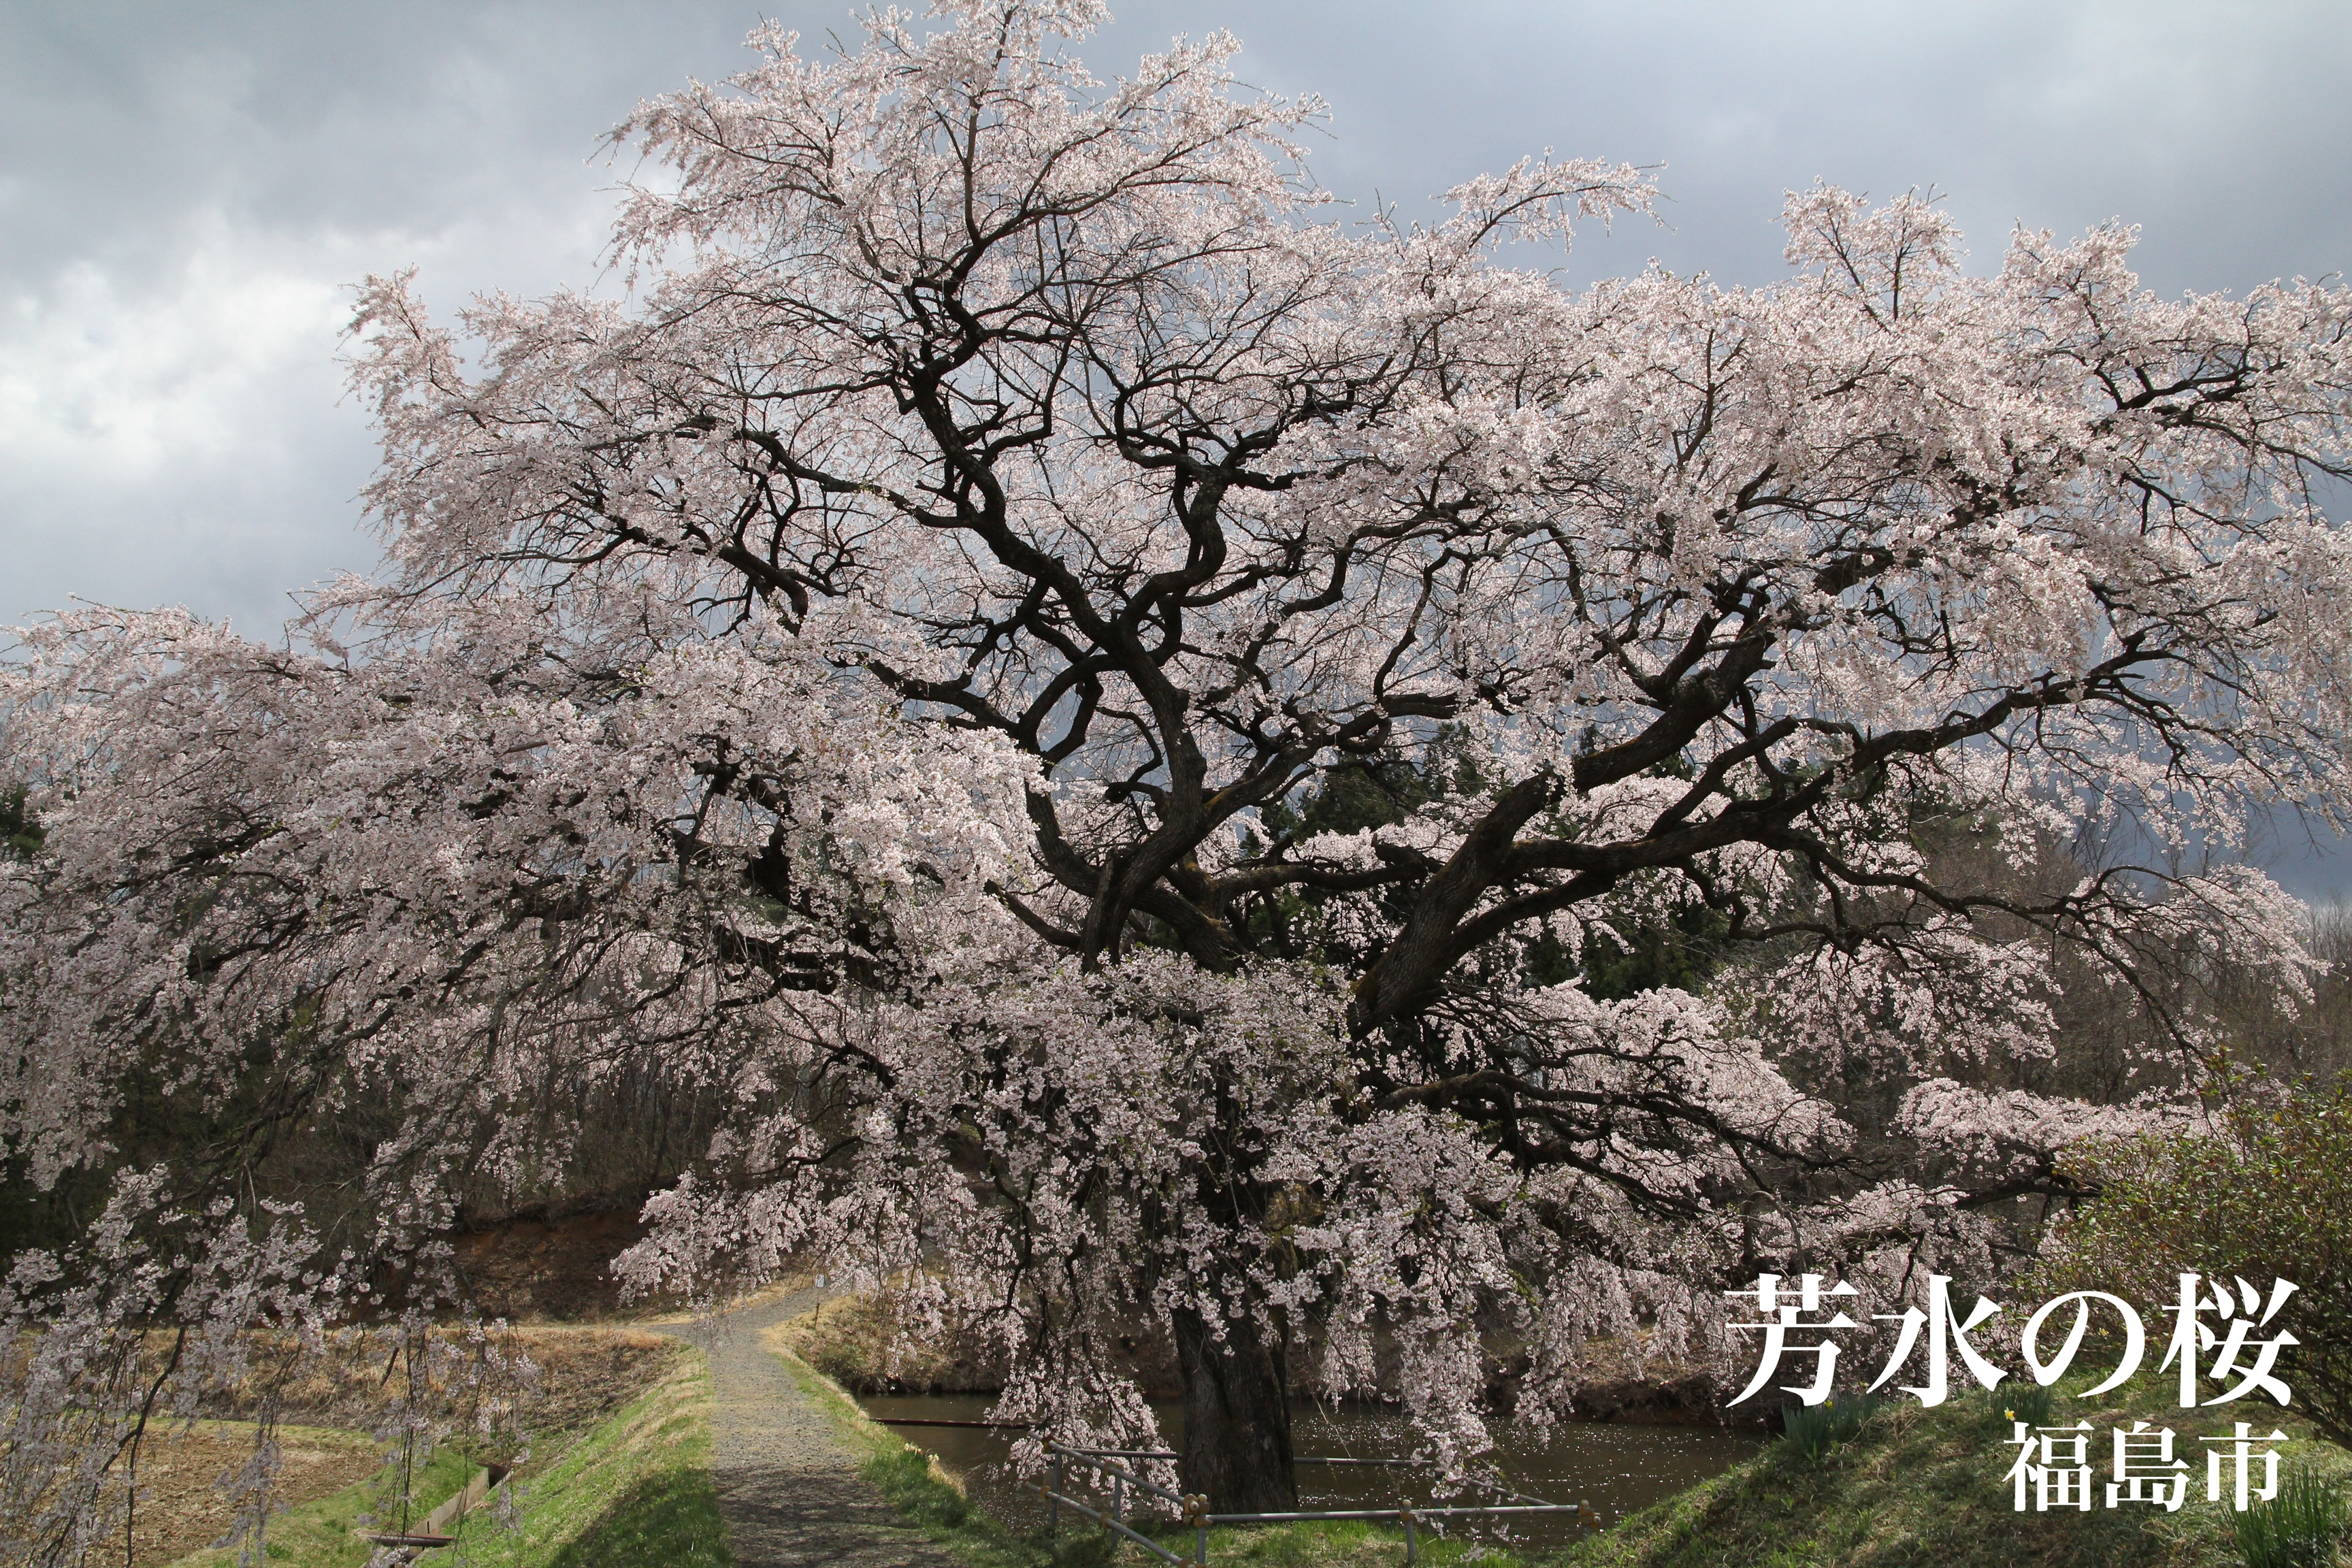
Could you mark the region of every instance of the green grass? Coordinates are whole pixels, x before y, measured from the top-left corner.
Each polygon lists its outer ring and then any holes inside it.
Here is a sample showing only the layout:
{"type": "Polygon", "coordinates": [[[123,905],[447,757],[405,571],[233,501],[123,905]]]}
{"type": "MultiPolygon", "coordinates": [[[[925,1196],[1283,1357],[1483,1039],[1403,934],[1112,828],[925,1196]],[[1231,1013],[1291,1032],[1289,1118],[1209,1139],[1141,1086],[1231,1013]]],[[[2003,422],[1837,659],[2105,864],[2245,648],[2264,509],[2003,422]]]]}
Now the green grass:
{"type": "Polygon", "coordinates": [[[1817,1406],[1791,1405],[1784,1408],[1782,1439],[1793,1456],[1810,1466],[1819,1467],[1837,1446],[1852,1440],[1885,1403],[1870,1394],[1832,1397],[1817,1406]]]}
{"type": "MultiPolygon", "coordinates": [[[[1142,1550],[1080,1520],[1066,1525],[1056,1540],[1013,1532],[977,1510],[930,1457],[868,1418],[839,1384],[810,1367],[772,1334],[766,1346],[783,1360],[801,1390],[824,1410],[843,1444],[862,1459],[861,1473],[877,1487],[906,1523],[972,1568],[1109,1568],[1159,1563],[1142,1550]]],[[[1404,1562],[1405,1542],[1401,1529],[1364,1521],[1340,1521],[1211,1531],[1211,1563],[1245,1563],[1269,1568],[1369,1568],[1404,1562]]],[[[1440,1568],[1474,1562],[1481,1568],[1534,1568],[1555,1562],[1555,1556],[1530,1557],[1457,1539],[1441,1540],[1425,1531],[1420,1536],[1419,1561],[1440,1568]]],[[[1190,1531],[1172,1530],[1160,1539],[1189,1563],[1194,1540],[1190,1531]]]]}
{"type": "Polygon", "coordinates": [[[510,1525],[485,1519],[466,1529],[449,1557],[472,1568],[730,1568],[731,1561],[709,1476],[709,1374],[698,1352],[664,1380],[557,1457],[543,1471],[523,1478],[510,1525]]]}
{"type": "Polygon", "coordinates": [[[2276,1497],[2265,1503],[2258,1503],[2234,1519],[2236,1540],[2250,1568],[2333,1568],[2336,1547],[2346,1533],[2347,1507],[2346,1491],[2306,1466],[2294,1466],[2283,1475],[2276,1497]]]}
{"type": "MultiPolygon", "coordinates": [[[[380,1474],[329,1496],[295,1508],[270,1520],[265,1534],[265,1561],[274,1563],[299,1564],[299,1568],[363,1568],[374,1548],[356,1532],[364,1529],[392,1529],[397,1517],[386,1519],[383,1477],[380,1474]]],[[[411,1517],[419,1521],[432,1508],[462,1488],[479,1466],[454,1448],[442,1448],[417,1475],[411,1517]]],[[[238,1555],[231,1550],[205,1550],[182,1559],[176,1568],[231,1568],[238,1555]]]]}
{"type": "MultiPolygon", "coordinates": [[[[1402,1529],[1368,1521],[1336,1521],[1243,1529],[1213,1529],[1210,1534],[1210,1563],[1245,1563],[1274,1568],[1335,1568],[1343,1563],[1366,1568],[1404,1563],[1406,1547],[1402,1529]]],[[[1561,1560],[1558,1552],[1530,1553],[1456,1537],[1438,1538],[1424,1531],[1419,1535],[1417,1561],[1444,1568],[1475,1562],[1481,1568],[1546,1568],[1561,1560]]],[[[1171,1544],[1190,1561],[1190,1535],[1171,1544]]],[[[1139,1562],[1145,1555],[1129,1548],[1129,1552],[1139,1562]]]]}
{"type": "Polygon", "coordinates": [[[733,1561],[727,1548],[723,1525],[708,1468],[668,1466],[638,1479],[583,1534],[547,1560],[550,1568],[724,1568],[733,1561]]]}
{"type": "MultiPolygon", "coordinates": [[[[1822,1440],[1775,1443],[1759,1456],[1575,1546],[1532,1555],[1469,1541],[1422,1538],[1420,1558],[1436,1568],[1476,1562],[1483,1568],[2333,1568],[2338,1546],[2314,1549],[2312,1519],[2341,1521],[2336,1500],[2352,1486],[2352,1456],[2273,1408],[2182,1411],[2165,1403],[2165,1389],[2144,1378],[2140,1387],[2088,1402],[2030,1385],[1968,1395],[1932,1412],[1906,1400],[1822,1417],[1822,1440]],[[2089,1419],[2096,1483],[2105,1480],[2108,1428],[2142,1419],[2183,1434],[2175,1450],[2191,1464],[2188,1502],[2177,1514],[2145,1505],[2085,1510],[2015,1513],[2004,1478],[2015,1451],[2005,1442],[2019,1416],[2038,1426],[2089,1419]],[[2290,1473],[2311,1478],[2250,1519],[2204,1500],[2200,1436],[2244,1417],[2289,1431],[2290,1473]]],[[[1106,1568],[1150,1561],[1142,1552],[1089,1527],[1066,1529],[1056,1542],[1007,1531],[979,1514],[929,1458],[868,1420],[835,1384],[787,1356],[799,1384],[832,1415],[837,1431],[908,1524],[974,1568],[1106,1568]]],[[[1400,1531],[1359,1521],[1213,1531],[1210,1561],[1276,1568],[1336,1568],[1404,1561],[1400,1531]]],[[[1170,1533],[1166,1543],[1189,1559],[1190,1533],[1170,1533]]]]}
{"type": "Polygon", "coordinates": [[[2242,1568],[2235,1512],[2206,1500],[2200,1435],[2229,1431],[2229,1422],[2252,1417],[2264,1432],[2276,1424],[2294,1439],[2284,1451],[2326,1488],[2352,1486],[2352,1457],[2270,1406],[2185,1411],[2163,1403],[2163,1389],[2152,1385],[2093,1400],[2057,1398],[2046,1423],[2092,1422],[2095,1484],[2103,1485],[2110,1457],[2108,1428],[2141,1418],[2183,1434],[2175,1452],[2191,1464],[2188,1501],[2177,1514],[2147,1505],[2105,1509],[2099,1491],[2090,1511],[2014,1512],[2005,1477],[2016,1451],[2006,1444],[2014,1416],[2032,1415],[2038,1392],[2004,1386],[1991,1394],[1976,1393],[1931,1412],[1907,1401],[1891,1403],[1813,1463],[1792,1443],[1775,1443],[1758,1458],[1635,1516],[1606,1533],[1560,1554],[1559,1563],[1578,1568],[2242,1568]]]}
{"type": "MultiPolygon", "coordinates": [[[[479,1514],[460,1527],[458,1543],[428,1561],[463,1568],[732,1568],[709,1476],[709,1379],[706,1364],[697,1352],[660,1383],[540,1468],[516,1478],[511,1517],[503,1521],[479,1514]]],[[[362,1516],[375,1511],[381,1481],[372,1479],[280,1516],[268,1528],[268,1560],[295,1568],[363,1568],[373,1548],[354,1532],[362,1516]]],[[[458,1489],[478,1466],[453,1447],[436,1455],[418,1486],[426,1509],[458,1489]]],[[[210,1551],[184,1559],[174,1568],[232,1568],[234,1554],[210,1551]]]]}
{"type": "MultiPolygon", "coordinates": [[[[1423,1534],[1418,1556],[1434,1568],[1475,1563],[1482,1568],[2335,1568],[2336,1549],[2313,1551],[2314,1525],[2352,1485],[2352,1456],[2264,1405],[2257,1430],[2281,1426],[2291,1434],[2289,1473],[2311,1479],[2247,1517],[2205,1500],[2199,1434],[2222,1430],[2247,1413],[2229,1409],[2185,1412],[2163,1404],[2163,1390],[2148,1385],[2136,1398],[2085,1401],[2007,1385],[1996,1396],[1979,1394],[1929,1412],[1908,1401],[1856,1405],[1832,1423],[1826,1441],[1775,1443],[1759,1457],[1580,1544],[1540,1553],[1423,1534]],[[2187,1437],[2176,1449],[2191,1463],[2189,1501],[2177,1515],[2147,1506],[2082,1511],[2016,1514],[2003,1479],[2015,1451],[2004,1443],[2019,1415],[2036,1425],[2092,1421],[2094,1468],[2105,1483],[2107,1427],[2143,1418],[2187,1437]],[[2258,1558],[2240,1545],[2250,1533],[2286,1543],[2258,1558]]],[[[1399,1530],[1358,1521],[1212,1531],[1210,1562],[1281,1568],[1361,1568],[1404,1562],[1399,1530]]],[[[1066,1530],[1056,1552],[1034,1539],[1003,1538],[1017,1556],[966,1561],[1084,1568],[1150,1562],[1140,1551],[1092,1529],[1066,1530]]],[[[898,1486],[885,1488],[906,1512],[926,1506],[921,1456],[898,1458],[898,1486]]],[[[1189,1560],[1192,1537],[1171,1532],[1164,1542],[1189,1560]]],[[[897,1439],[874,1427],[876,1447],[897,1439]]]]}

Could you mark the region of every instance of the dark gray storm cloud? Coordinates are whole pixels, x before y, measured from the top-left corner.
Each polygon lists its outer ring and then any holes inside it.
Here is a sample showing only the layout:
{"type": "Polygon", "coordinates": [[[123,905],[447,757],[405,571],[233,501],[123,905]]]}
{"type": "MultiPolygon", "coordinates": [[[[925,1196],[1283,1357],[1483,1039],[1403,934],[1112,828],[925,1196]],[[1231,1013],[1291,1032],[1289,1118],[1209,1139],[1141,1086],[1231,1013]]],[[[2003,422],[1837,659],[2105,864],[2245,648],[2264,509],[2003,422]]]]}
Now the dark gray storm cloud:
{"type": "MultiPolygon", "coordinates": [[[[596,156],[599,135],[640,97],[740,68],[742,36],[766,14],[816,42],[856,29],[839,0],[686,4],[125,4],[0,1],[0,621],[82,597],[125,604],[181,603],[261,632],[283,617],[287,592],[373,558],[353,500],[373,461],[362,412],[342,402],[333,358],[348,282],[412,264],[445,306],[478,289],[592,284],[615,171],[596,156]]],[[[1567,268],[1580,279],[1664,264],[1747,283],[1778,275],[1781,193],[1821,178],[1880,195],[1933,184],[1969,229],[1974,266],[1995,266],[2013,222],[2071,232],[2116,216],[2142,226],[2141,274],[2166,293],[2336,272],[2352,263],[2352,121],[2340,88],[2352,70],[2352,9],[2343,5],[2082,4],[1462,3],[1376,0],[1154,0],[1130,5],[1082,52],[1106,76],[1180,32],[1234,31],[1252,85],[1330,100],[1314,166],[1330,190],[1368,205],[1376,193],[1412,212],[1442,187],[1542,148],[1662,165],[1665,221],[1580,242],[1567,268]]]]}

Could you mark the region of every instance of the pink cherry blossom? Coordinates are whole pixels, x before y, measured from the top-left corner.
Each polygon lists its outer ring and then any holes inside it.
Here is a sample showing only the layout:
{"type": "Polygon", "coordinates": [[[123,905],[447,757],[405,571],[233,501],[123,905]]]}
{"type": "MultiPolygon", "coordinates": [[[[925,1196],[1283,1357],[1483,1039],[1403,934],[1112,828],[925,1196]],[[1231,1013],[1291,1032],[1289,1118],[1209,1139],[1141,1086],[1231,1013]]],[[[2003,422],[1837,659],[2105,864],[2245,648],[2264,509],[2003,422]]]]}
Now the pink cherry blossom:
{"type": "Polygon", "coordinates": [[[183,1324],[204,1348],[164,1377],[162,1409],[185,1414],[234,1373],[247,1326],[319,1337],[376,1314],[385,1268],[404,1271],[413,1312],[456,1290],[432,1245],[470,1181],[524,1194],[565,1169],[585,1090],[642,1069],[727,1109],[620,1268],[634,1288],[719,1298],[803,1258],[997,1337],[1014,1372],[998,1413],[1064,1441],[1159,1438],[1111,1336],[1139,1319],[1173,1336],[1188,1392],[1184,1484],[1231,1509],[1289,1498],[1285,1383],[1397,1398],[1455,1469],[1486,1445],[1481,1331],[1510,1326],[1533,1347],[1523,1415],[1566,1409],[1601,1336],[1662,1363],[1726,1358],[1722,1289],[1765,1268],[1843,1270],[1889,1310],[1936,1276],[1987,1282],[2022,1245],[2011,1198],[2057,1194],[2056,1149],[2167,1109],[2052,1102],[2004,1076],[2065,1053],[2053,1000],[2083,973],[2192,1055],[2212,1027],[2167,967],[2252,969],[2293,1009],[2312,976],[2292,900],[2250,870],[2179,871],[2282,810],[2352,826],[2352,545],[2320,501],[2347,467],[2352,292],[2301,282],[2166,301],[2131,276],[2128,230],[2020,235],[1984,274],[1931,202],[1792,194],[1787,279],[1747,290],[1656,271],[1575,289],[1518,259],[1653,200],[1638,171],[1546,156],[1458,186],[1436,226],[1331,216],[1297,140],[1322,110],[1241,89],[1222,34],[1097,80],[1066,52],[1098,5],[959,0],[930,32],[886,12],[856,52],[814,60],[771,28],[744,76],[645,104],[614,134],[655,172],[627,190],[614,237],[627,299],[487,297],[443,321],[406,273],[360,290],[350,369],[381,428],[382,573],[326,587],[278,647],[170,612],[74,611],[26,629],[0,684],[6,761],[44,837],[0,870],[0,1136],[36,1182],[113,1171],[111,1203],[75,1247],[16,1259],[0,1306],[34,1348],[13,1384],[1,1480],[21,1540],[85,1539],[104,1513],[108,1447],[155,1407],[122,1374],[129,1324],[183,1324]],[[277,1201],[270,1159],[355,1104],[390,1110],[345,1213],[277,1201]],[[1710,984],[1602,994],[1596,965],[1686,917],[1730,955],[1710,984]],[[142,1168],[115,1142],[133,1089],[204,1118],[218,1141],[142,1168]],[[2057,846],[2081,829],[2137,833],[2152,863],[2064,869],[2057,846]],[[1380,820],[1309,827],[1297,814],[1329,787],[1375,779],[1380,820]]]}

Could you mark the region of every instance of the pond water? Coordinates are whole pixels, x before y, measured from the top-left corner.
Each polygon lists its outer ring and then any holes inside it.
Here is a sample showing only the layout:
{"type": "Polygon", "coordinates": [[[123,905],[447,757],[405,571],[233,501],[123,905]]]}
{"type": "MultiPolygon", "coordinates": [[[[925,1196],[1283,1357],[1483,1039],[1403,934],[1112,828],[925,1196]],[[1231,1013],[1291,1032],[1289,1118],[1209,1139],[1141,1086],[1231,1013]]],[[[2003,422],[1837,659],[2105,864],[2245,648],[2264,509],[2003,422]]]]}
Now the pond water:
{"type": "MultiPolygon", "coordinates": [[[[1539,1433],[1506,1419],[1494,1425],[1496,1465],[1512,1489],[1550,1502],[1585,1502],[1610,1524],[1753,1456],[1764,1441],[1759,1436],[1704,1427],[1564,1422],[1539,1433]]],[[[905,1441],[936,1454],[947,1468],[963,1477],[973,1501],[997,1520],[1021,1531],[1043,1527],[1046,1507],[1034,1485],[1013,1485],[1003,1466],[1014,1434],[972,1427],[894,1427],[905,1441]]],[[[1294,1412],[1294,1447],[1301,1455],[1376,1458],[1404,1455],[1413,1447],[1408,1422],[1393,1411],[1350,1407],[1331,1410],[1309,1405],[1294,1412]]],[[[1431,1500],[1427,1483],[1408,1470],[1300,1465],[1298,1471],[1302,1509],[1384,1508],[1431,1500]]],[[[989,1398],[971,1396],[866,1397],[858,1402],[871,1416],[977,1421],[986,1418],[989,1398]]],[[[1574,1535],[1565,1518],[1522,1517],[1510,1525],[1513,1535],[1538,1546],[1559,1543],[1574,1535]]],[[[1161,1426],[1173,1439],[1181,1437],[1181,1411],[1160,1405],[1161,1426]]],[[[1502,1500],[1464,1496],[1463,1503],[1502,1500]]]]}

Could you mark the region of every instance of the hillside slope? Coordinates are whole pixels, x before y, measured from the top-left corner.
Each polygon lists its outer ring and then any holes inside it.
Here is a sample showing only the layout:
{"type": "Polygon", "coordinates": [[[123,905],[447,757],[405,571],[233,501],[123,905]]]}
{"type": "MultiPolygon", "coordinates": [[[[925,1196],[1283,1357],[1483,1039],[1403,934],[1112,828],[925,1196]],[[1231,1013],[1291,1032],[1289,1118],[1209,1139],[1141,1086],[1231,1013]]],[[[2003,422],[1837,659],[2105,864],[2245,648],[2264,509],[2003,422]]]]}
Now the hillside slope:
{"type": "Polygon", "coordinates": [[[2162,1402],[2162,1390],[2145,1378],[2136,1386],[2094,1400],[2058,1398],[2044,1425],[2092,1423],[2093,1508],[2017,1513],[2006,1476],[2015,1458],[2009,1411],[2035,1390],[1979,1391],[1931,1412],[1907,1401],[1885,1406],[1852,1438],[1811,1466],[1786,1442],[1777,1442],[1761,1456],[1634,1517],[1563,1556],[1577,1568],[2234,1568],[2244,1562],[2233,1529],[2225,1465],[2223,1502],[2206,1501],[2204,1434],[2231,1434],[2236,1420],[2252,1420],[2256,1435],[2284,1429],[2287,1464],[2306,1466],[2342,1487],[2352,1484],[2352,1457],[2267,1403],[2185,1411],[2162,1402]],[[2112,1461],[2111,1429],[2137,1419],[2180,1433],[2175,1452],[2190,1465],[2188,1501],[2176,1514],[2148,1504],[2101,1507],[2112,1461]]]}

